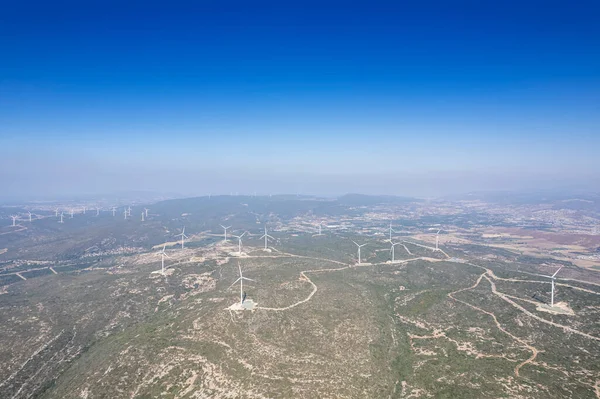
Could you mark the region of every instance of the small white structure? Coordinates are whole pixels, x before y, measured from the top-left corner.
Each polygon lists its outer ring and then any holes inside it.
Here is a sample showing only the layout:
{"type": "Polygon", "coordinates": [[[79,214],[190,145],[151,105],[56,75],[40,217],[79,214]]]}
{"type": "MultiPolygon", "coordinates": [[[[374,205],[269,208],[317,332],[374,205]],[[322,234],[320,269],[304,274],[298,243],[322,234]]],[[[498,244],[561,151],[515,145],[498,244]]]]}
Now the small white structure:
{"type": "Polygon", "coordinates": [[[395,245],[401,244],[399,242],[397,243],[393,243],[390,239],[391,249],[390,248],[391,256],[391,263],[394,263],[395,261],[395,245]]]}
{"type": "Polygon", "coordinates": [[[552,276],[544,276],[551,279],[551,307],[554,307],[554,300],[555,282],[557,273],[562,269],[562,265],[552,276]]]}
{"type": "Polygon", "coordinates": [[[366,245],[366,243],[361,245],[353,241],[352,242],[357,246],[358,250],[358,264],[361,264],[361,248],[366,245]]]}
{"type": "Polygon", "coordinates": [[[232,235],[237,238],[238,238],[238,255],[241,256],[242,254],[242,237],[248,232],[243,232],[240,236],[232,235]]]}
{"type": "Polygon", "coordinates": [[[185,225],[182,230],[182,233],[181,233],[176,236],[181,236],[181,248],[184,249],[184,241],[186,238],[190,238],[186,235],[185,234],[185,225]]]}
{"type": "Polygon", "coordinates": [[[231,226],[226,226],[228,227],[221,225],[220,225],[224,230],[224,242],[228,241],[227,240],[227,229],[231,228],[231,226]]]}
{"type": "Polygon", "coordinates": [[[236,307],[235,310],[241,310],[245,309],[244,304],[243,285],[243,281],[245,280],[252,281],[256,281],[254,280],[243,276],[240,264],[238,263],[239,274],[241,276],[233,283],[232,284],[228,289],[235,285],[239,280],[240,284],[240,298],[239,307],[236,307]]]}
{"type": "Polygon", "coordinates": [[[164,265],[165,257],[170,258],[166,253],[165,251],[166,247],[166,244],[164,244],[163,249],[159,252],[155,254],[161,256],[161,269],[160,274],[165,275],[165,269],[164,265]]]}
{"type": "Polygon", "coordinates": [[[265,242],[264,243],[264,249],[265,251],[268,250],[268,238],[274,239],[275,238],[269,235],[268,235],[266,226],[265,225],[264,231],[264,235],[259,238],[262,239],[264,238],[265,242]]]}

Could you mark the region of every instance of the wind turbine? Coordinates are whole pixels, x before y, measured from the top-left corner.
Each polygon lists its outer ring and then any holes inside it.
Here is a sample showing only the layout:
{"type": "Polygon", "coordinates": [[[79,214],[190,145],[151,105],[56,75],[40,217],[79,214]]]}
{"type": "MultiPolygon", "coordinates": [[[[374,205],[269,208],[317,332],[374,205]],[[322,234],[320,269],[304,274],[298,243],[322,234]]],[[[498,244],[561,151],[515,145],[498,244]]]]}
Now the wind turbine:
{"type": "Polygon", "coordinates": [[[320,221],[319,226],[319,231],[317,235],[317,236],[321,236],[323,235],[322,232],[322,224],[320,221]]]}
{"type": "Polygon", "coordinates": [[[184,249],[184,239],[186,238],[190,238],[186,235],[185,234],[185,226],[184,226],[181,233],[175,236],[181,236],[181,248],[184,249]]]}
{"type": "Polygon", "coordinates": [[[127,210],[128,214],[128,216],[131,216],[131,206],[129,206],[127,210]]]}
{"type": "Polygon", "coordinates": [[[157,253],[157,255],[161,255],[161,274],[165,275],[164,268],[164,261],[165,257],[170,258],[166,253],[165,251],[166,247],[166,243],[165,243],[162,250],[161,251],[157,253]]]}
{"type": "Polygon", "coordinates": [[[99,216],[99,213],[100,211],[98,207],[96,209],[96,216],[99,216]]]}
{"type": "Polygon", "coordinates": [[[32,213],[29,211],[28,210],[29,222],[32,222],[32,213]]]}
{"type": "Polygon", "coordinates": [[[264,229],[265,231],[264,235],[259,239],[265,238],[265,244],[264,249],[267,250],[268,248],[268,238],[274,239],[275,238],[269,235],[268,236],[266,225],[264,229]]]}
{"type": "Polygon", "coordinates": [[[435,251],[438,251],[439,249],[438,244],[439,246],[439,233],[441,230],[441,229],[437,231],[436,236],[436,244],[435,251]]]}
{"type": "Polygon", "coordinates": [[[149,209],[148,208],[144,208],[145,217],[147,218],[148,217],[148,213],[149,209]]]}
{"type": "Polygon", "coordinates": [[[543,276],[551,279],[551,307],[555,306],[554,305],[554,300],[555,282],[556,276],[558,272],[562,269],[562,265],[552,276],[543,276]]]}
{"type": "Polygon", "coordinates": [[[144,212],[142,212],[141,215],[141,221],[144,222],[144,212]]]}
{"type": "Polygon", "coordinates": [[[238,238],[238,253],[241,254],[242,237],[247,233],[245,232],[239,236],[233,235],[234,237],[238,238]]]}
{"type": "Polygon", "coordinates": [[[221,225],[220,225],[224,230],[224,242],[228,241],[227,240],[227,229],[228,229],[232,226],[226,226],[228,227],[221,225]]]}
{"type": "Polygon", "coordinates": [[[58,208],[56,208],[55,211],[55,217],[58,217],[58,208]]]}
{"type": "Polygon", "coordinates": [[[63,223],[63,213],[62,211],[60,215],[60,219],[59,223],[63,223]]]}
{"type": "Polygon", "coordinates": [[[116,211],[116,207],[112,207],[112,212],[114,218],[116,211]]]}
{"type": "Polygon", "coordinates": [[[82,207],[83,211],[83,214],[87,213],[86,212],[86,206],[84,206],[82,207]]]}
{"type": "Polygon", "coordinates": [[[72,207],[70,210],[70,218],[73,218],[74,216],[74,211],[72,207]]]}
{"type": "Polygon", "coordinates": [[[128,215],[127,210],[126,208],[124,211],[124,219],[126,220],[128,215]]]}
{"type": "Polygon", "coordinates": [[[391,246],[391,255],[392,257],[391,262],[394,263],[395,259],[395,245],[401,244],[398,242],[399,243],[394,243],[391,241],[390,240],[391,246]]]}
{"type": "Polygon", "coordinates": [[[239,281],[240,283],[240,304],[243,304],[243,299],[244,301],[243,294],[243,280],[254,281],[256,280],[254,280],[243,276],[240,264],[238,263],[238,267],[240,276],[228,289],[232,287],[234,285],[239,281]]]}
{"type": "Polygon", "coordinates": [[[352,240],[352,241],[358,248],[358,264],[361,264],[361,248],[366,245],[366,243],[361,245],[360,245],[352,240]]]}
{"type": "Polygon", "coordinates": [[[13,218],[12,219],[12,227],[15,227],[16,226],[16,222],[17,216],[15,215],[13,215],[9,217],[13,218]]]}

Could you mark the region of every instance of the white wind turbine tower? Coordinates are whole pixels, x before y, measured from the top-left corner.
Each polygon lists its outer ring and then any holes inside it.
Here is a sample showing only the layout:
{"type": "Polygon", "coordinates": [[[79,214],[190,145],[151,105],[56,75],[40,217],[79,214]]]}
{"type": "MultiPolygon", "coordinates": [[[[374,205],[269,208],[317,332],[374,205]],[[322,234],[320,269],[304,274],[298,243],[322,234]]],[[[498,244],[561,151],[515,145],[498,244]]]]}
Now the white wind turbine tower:
{"type": "Polygon", "coordinates": [[[241,256],[242,250],[241,252],[242,238],[247,232],[243,232],[240,236],[232,235],[237,238],[238,238],[238,252],[241,256]]]}
{"type": "Polygon", "coordinates": [[[144,222],[145,221],[144,216],[144,212],[141,212],[141,221],[144,222]]]}
{"type": "Polygon", "coordinates": [[[184,242],[185,238],[190,238],[186,235],[185,234],[185,226],[184,226],[181,233],[175,236],[181,236],[181,248],[184,249],[184,242]]]}
{"type": "Polygon", "coordinates": [[[358,264],[361,264],[361,248],[366,245],[366,243],[361,245],[360,245],[352,240],[352,241],[358,248],[358,264]]]}
{"type": "Polygon", "coordinates": [[[391,256],[391,262],[394,263],[395,259],[395,245],[401,244],[399,242],[397,243],[393,243],[390,239],[391,249],[390,248],[391,256]]]}
{"type": "Polygon", "coordinates": [[[100,211],[98,207],[96,209],[96,216],[99,216],[100,211]]]}
{"type": "Polygon", "coordinates": [[[64,223],[63,220],[63,215],[64,215],[62,211],[60,214],[60,219],[59,223],[64,223]]]}
{"type": "Polygon", "coordinates": [[[269,235],[268,236],[266,225],[264,229],[265,231],[264,235],[260,238],[260,239],[264,238],[265,242],[264,249],[267,250],[268,248],[268,238],[274,239],[275,238],[269,235]]]}
{"type": "Polygon", "coordinates": [[[148,215],[149,208],[144,208],[145,217],[146,217],[147,219],[148,215]]]}
{"type": "Polygon", "coordinates": [[[562,269],[562,265],[552,276],[543,276],[551,279],[551,307],[554,307],[554,300],[555,282],[556,276],[558,272],[562,269]]]}
{"type": "Polygon", "coordinates": [[[221,225],[220,225],[224,230],[224,242],[228,241],[227,240],[227,229],[228,229],[232,226],[226,226],[228,227],[221,225]]]}
{"type": "Polygon", "coordinates": [[[12,219],[12,227],[15,227],[16,226],[16,222],[17,216],[15,215],[13,215],[9,217],[13,218],[12,219]]]}
{"type": "Polygon", "coordinates": [[[129,206],[127,210],[128,216],[131,216],[131,206],[129,206]]]}
{"type": "Polygon", "coordinates": [[[439,249],[439,234],[441,230],[441,229],[437,231],[436,236],[436,244],[435,251],[438,251],[439,249]]]}
{"type": "Polygon", "coordinates": [[[254,281],[256,280],[244,277],[242,273],[241,267],[238,261],[238,266],[240,277],[228,288],[230,288],[234,285],[239,281],[240,283],[240,304],[243,304],[243,280],[254,281]]]}
{"type": "Polygon", "coordinates": [[[57,207],[55,210],[55,217],[58,217],[58,211],[59,211],[57,207]]]}
{"type": "Polygon", "coordinates": [[[127,210],[126,208],[124,211],[124,219],[126,220],[128,215],[127,210]]]}
{"type": "Polygon", "coordinates": [[[322,232],[322,224],[320,221],[319,226],[319,231],[317,235],[317,236],[321,236],[323,235],[322,232]]]}
{"type": "Polygon", "coordinates": [[[28,210],[29,222],[32,222],[32,213],[29,211],[28,210]]]}
{"type": "Polygon", "coordinates": [[[164,263],[165,257],[170,258],[166,253],[165,251],[166,247],[166,243],[165,243],[162,250],[159,252],[155,254],[157,255],[161,255],[161,274],[163,275],[165,274],[164,263]]]}
{"type": "Polygon", "coordinates": [[[115,216],[116,212],[116,207],[112,207],[112,212],[113,218],[115,216]]]}
{"type": "Polygon", "coordinates": [[[82,207],[83,211],[83,214],[87,213],[86,212],[86,206],[84,206],[82,207]]]}
{"type": "Polygon", "coordinates": [[[70,218],[73,218],[74,216],[74,211],[72,207],[70,210],[70,218]]]}

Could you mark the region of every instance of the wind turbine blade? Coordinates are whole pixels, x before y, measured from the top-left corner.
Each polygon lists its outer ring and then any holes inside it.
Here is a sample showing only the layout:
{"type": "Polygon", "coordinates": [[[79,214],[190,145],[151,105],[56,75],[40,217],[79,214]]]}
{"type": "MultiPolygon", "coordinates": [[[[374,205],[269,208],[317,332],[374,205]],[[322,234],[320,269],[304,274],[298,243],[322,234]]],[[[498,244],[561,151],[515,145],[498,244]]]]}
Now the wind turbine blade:
{"type": "Polygon", "coordinates": [[[241,278],[238,278],[236,281],[231,284],[228,288],[229,289],[235,285],[238,281],[240,281],[241,278]]]}
{"type": "Polygon", "coordinates": [[[240,275],[240,278],[244,277],[242,275],[242,273],[241,267],[238,261],[238,267],[240,275]]]}
{"type": "Polygon", "coordinates": [[[243,232],[239,237],[240,238],[244,236],[247,232],[247,231],[243,232]]]}
{"type": "Polygon", "coordinates": [[[267,235],[268,238],[275,239],[275,238],[269,235],[267,235]]]}
{"type": "Polygon", "coordinates": [[[552,276],[553,279],[562,268],[562,265],[552,276]]]}
{"type": "Polygon", "coordinates": [[[262,239],[268,235],[264,235],[259,238],[260,239],[262,239]]]}
{"type": "Polygon", "coordinates": [[[255,282],[255,280],[249,278],[243,277],[241,277],[241,279],[255,282]]]}
{"type": "Polygon", "coordinates": [[[359,244],[358,245],[355,241],[351,240],[354,244],[360,247],[359,244]]]}

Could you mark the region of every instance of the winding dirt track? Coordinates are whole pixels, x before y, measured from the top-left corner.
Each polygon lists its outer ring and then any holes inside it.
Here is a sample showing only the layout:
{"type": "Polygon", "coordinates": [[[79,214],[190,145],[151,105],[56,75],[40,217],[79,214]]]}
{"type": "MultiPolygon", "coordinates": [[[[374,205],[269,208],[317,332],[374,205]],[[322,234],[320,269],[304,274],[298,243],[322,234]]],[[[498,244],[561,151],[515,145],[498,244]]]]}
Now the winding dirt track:
{"type": "Polygon", "coordinates": [[[397,261],[394,263],[384,263],[364,264],[350,265],[339,261],[321,258],[298,255],[283,253],[284,255],[276,257],[290,257],[308,259],[339,264],[344,266],[338,268],[318,269],[305,270],[300,272],[301,277],[311,284],[313,288],[311,292],[306,298],[286,307],[275,308],[258,306],[254,309],[274,311],[284,311],[293,308],[309,301],[318,290],[318,288],[307,275],[307,273],[314,273],[340,271],[351,268],[366,267],[371,267],[377,265],[396,265],[418,260],[423,260],[433,262],[437,262],[441,261],[440,259],[424,257],[419,257],[405,260],[397,261]]]}
{"type": "MultiPolygon", "coordinates": [[[[513,282],[534,283],[547,284],[551,284],[551,281],[528,280],[524,280],[511,278],[503,278],[496,276],[492,270],[486,269],[491,277],[495,280],[508,281],[513,282]]],[[[588,289],[570,285],[565,283],[558,283],[558,282],[554,285],[568,287],[577,290],[593,294],[600,295],[600,292],[595,291],[588,289]]],[[[594,283],[587,283],[579,280],[569,279],[558,279],[564,281],[572,281],[594,285],[598,285],[594,283]]],[[[469,263],[469,265],[480,267],[482,266],[469,263]]]]}
{"type": "Polygon", "coordinates": [[[498,296],[502,299],[521,311],[531,317],[539,321],[562,329],[566,332],[570,332],[593,340],[600,341],[600,338],[591,335],[577,330],[567,326],[552,322],[536,315],[521,306],[510,299],[503,293],[497,291],[495,283],[486,275],[489,273],[486,273],[485,278],[490,282],[493,293],[498,296]]]}
{"type": "Polygon", "coordinates": [[[309,301],[317,291],[319,289],[305,273],[312,273],[338,271],[350,268],[350,266],[342,262],[333,260],[326,259],[316,258],[305,256],[290,254],[286,254],[278,257],[292,257],[310,259],[324,261],[344,265],[343,267],[326,269],[315,269],[311,270],[301,271],[300,274],[304,280],[311,284],[313,288],[309,295],[306,298],[288,306],[279,308],[265,307],[258,306],[254,309],[274,311],[284,311],[293,308],[309,301]]]}
{"type": "Polygon", "coordinates": [[[471,304],[465,301],[455,298],[453,295],[463,291],[470,290],[476,288],[480,284],[481,280],[485,277],[491,282],[487,277],[486,273],[482,273],[473,285],[469,287],[458,290],[448,294],[448,298],[449,297],[454,300],[480,312],[489,315],[494,321],[498,329],[503,332],[522,345],[532,352],[532,355],[526,360],[520,363],[515,367],[514,372],[516,377],[519,377],[519,370],[525,365],[532,362],[537,356],[538,350],[523,340],[515,336],[502,327],[498,321],[494,313],[485,310],[471,304]]]}
{"type": "MultiPolygon", "coordinates": [[[[490,312],[455,297],[454,295],[458,293],[476,288],[484,277],[490,284],[492,293],[508,303],[525,314],[539,321],[561,329],[565,332],[574,333],[589,339],[600,341],[600,338],[554,322],[547,320],[532,313],[515,302],[511,298],[520,300],[521,298],[512,297],[497,290],[496,285],[493,280],[498,280],[516,282],[533,282],[546,283],[542,281],[533,281],[501,278],[495,275],[492,270],[476,264],[465,263],[485,270],[472,286],[460,289],[447,295],[453,300],[491,317],[498,329],[531,352],[531,356],[515,366],[514,371],[515,376],[519,377],[520,369],[524,366],[533,362],[539,353],[538,349],[531,345],[523,339],[516,336],[511,333],[502,326],[493,312],[490,312]]],[[[386,263],[355,265],[351,265],[338,261],[321,258],[289,254],[281,252],[282,257],[292,257],[316,260],[326,262],[336,263],[343,266],[336,268],[307,270],[300,272],[301,277],[312,285],[312,290],[306,298],[288,306],[277,308],[257,306],[255,309],[271,311],[283,311],[288,310],[310,301],[318,290],[317,285],[308,277],[307,273],[315,273],[339,271],[355,267],[368,267],[376,265],[389,265],[400,264],[418,260],[423,260],[431,262],[438,262],[443,260],[426,257],[420,257],[399,261],[393,264],[386,263]]],[[[581,291],[588,292],[600,295],[600,293],[590,290],[561,283],[559,285],[570,287],[581,291]]],[[[600,380],[595,387],[596,396],[600,399],[600,380]]],[[[449,258],[450,258],[446,253],[442,251],[449,258]]]]}

